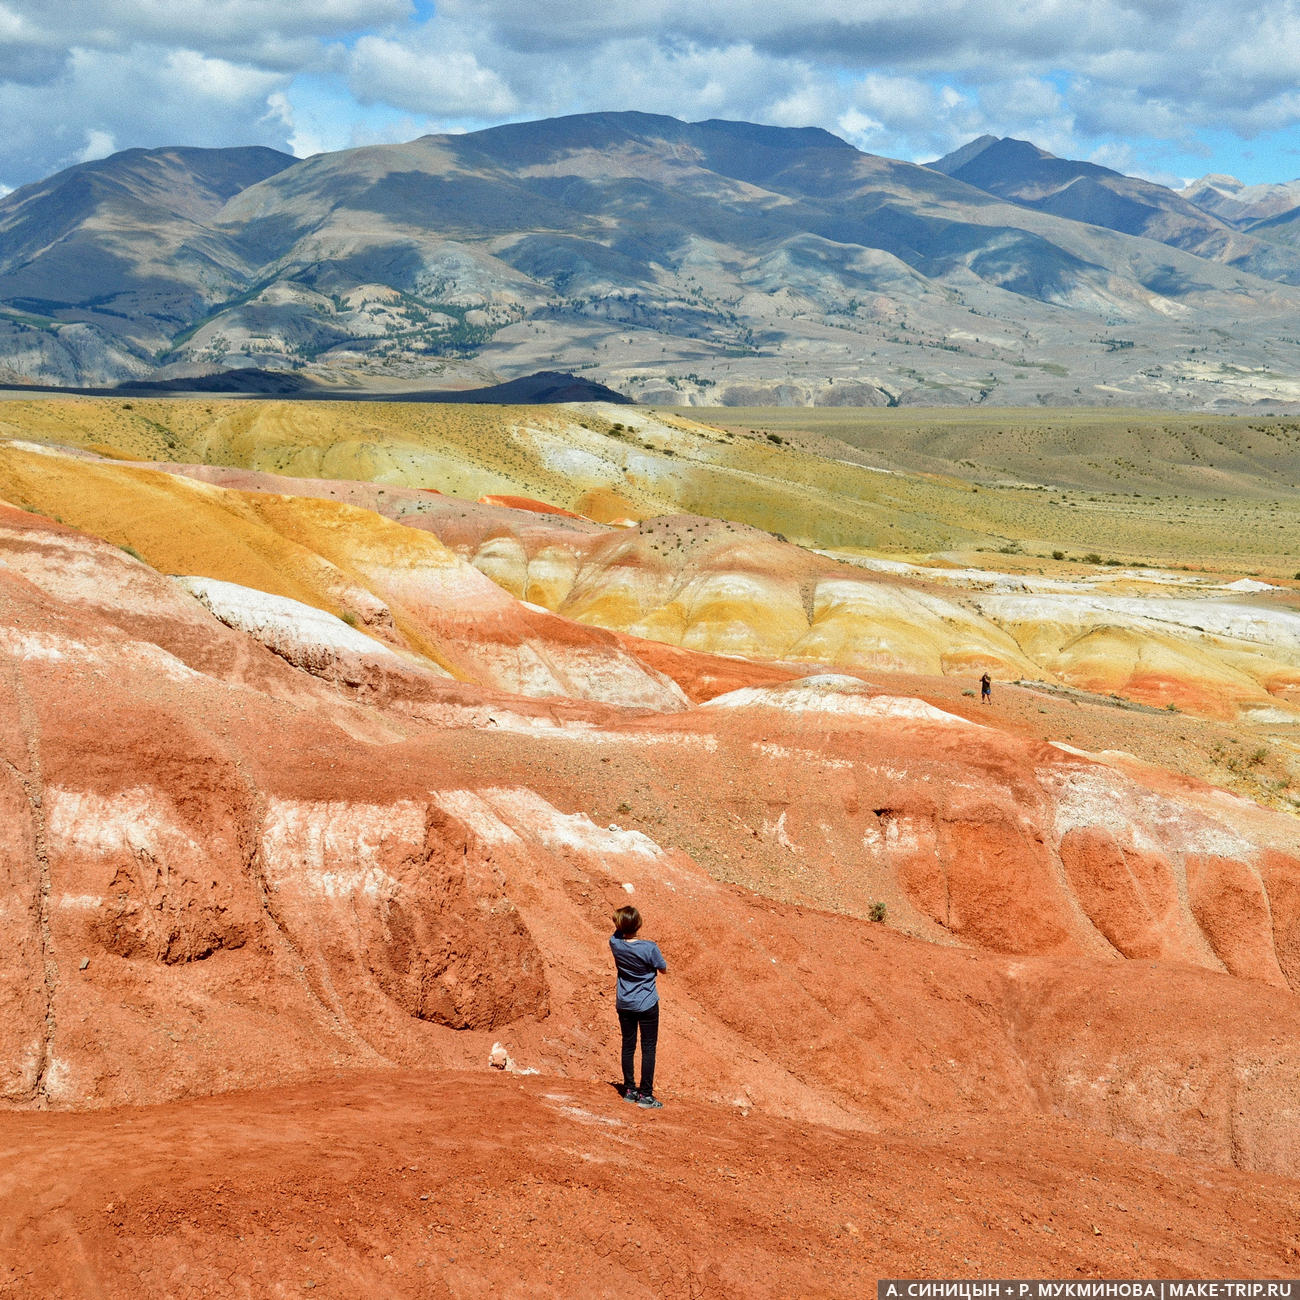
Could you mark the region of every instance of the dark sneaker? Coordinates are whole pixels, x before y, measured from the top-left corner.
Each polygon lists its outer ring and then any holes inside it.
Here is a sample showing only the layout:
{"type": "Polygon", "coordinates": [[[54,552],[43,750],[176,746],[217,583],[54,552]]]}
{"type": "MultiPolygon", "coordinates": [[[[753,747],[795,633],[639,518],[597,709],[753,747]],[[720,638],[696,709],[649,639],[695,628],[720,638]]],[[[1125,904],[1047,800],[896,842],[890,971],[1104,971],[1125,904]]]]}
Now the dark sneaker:
{"type": "Polygon", "coordinates": [[[652,1095],[637,1093],[635,1099],[637,1104],[643,1108],[662,1108],[663,1103],[661,1102],[652,1095]]]}
{"type": "Polygon", "coordinates": [[[625,1088],[622,1094],[624,1100],[633,1103],[639,1103],[641,1099],[640,1093],[634,1088],[625,1088]]]}

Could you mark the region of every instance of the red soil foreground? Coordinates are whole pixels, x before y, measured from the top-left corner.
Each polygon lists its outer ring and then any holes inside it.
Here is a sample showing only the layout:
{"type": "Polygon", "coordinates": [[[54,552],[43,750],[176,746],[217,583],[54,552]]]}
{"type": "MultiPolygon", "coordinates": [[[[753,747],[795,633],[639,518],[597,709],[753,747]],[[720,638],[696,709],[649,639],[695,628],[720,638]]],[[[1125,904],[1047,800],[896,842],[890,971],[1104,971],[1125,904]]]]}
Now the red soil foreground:
{"type": "Polygon", "coordinates": [[[1245,1175],[1139,1151],[1054,1121],[880,1134],[848,1133],[673,1097],[655,1114],[625,1104],[606,1083],[485,1073],[339,1075],[310,1085],[139,1109],[0,1117],[4,1157],[0,1181],[0,1294],[27,1297],[244,1296],[409,1297],[845,1297],[869,1295],[880,1276],[1284,1277],[1297,1272],[1300,1183],[1245,1175]]]}

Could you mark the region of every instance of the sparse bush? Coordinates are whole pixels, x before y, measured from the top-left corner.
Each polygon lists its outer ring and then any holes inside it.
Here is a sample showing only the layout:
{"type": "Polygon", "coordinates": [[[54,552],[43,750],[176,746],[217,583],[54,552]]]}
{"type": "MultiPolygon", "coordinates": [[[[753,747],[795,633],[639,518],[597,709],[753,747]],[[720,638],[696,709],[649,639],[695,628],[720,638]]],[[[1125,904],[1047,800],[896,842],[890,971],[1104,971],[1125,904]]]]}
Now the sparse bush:
{"type": "Polygon", "coordinates": [[[344,610],[340,616],[342,620],[350,627],[355,627],[359,624],[357,616],[352,610],[344,610]]]}
{"type": "Polygon", "coordinates": [[[129,544],[123,544],[120,549],[141,563],[147,563],[139,552],[129,544]]]}
{"type": "Polygon", "coordinates": [[[1088,553],[1083,558],[1085,563],[1096,565],[1103,563],[1100,555],[1096,553],[1088,553]]]}
{"type": "Polygon", "coordinates": [[[1257,766],[1263,763],[1267,759],[1269,751],[1266,746],[1260,746],[1251,753],[1247,761],[1251,766],[1257,766]]]}
{"type": "Polygon", "coordinates": [[[631,813],[631,806],[625,801],[618,804],[616,811],[621,815],[625,815],[631,813]]]}
{"type": "Polygon", "coordinates": [[[886,904],[882,901],[877,901],[872,904],[869,913],[870,920],[877,923],[882,923],[886,920],[887,910],[886,904]]]}
{"type": "Polygon", "coordinates": [[[1051,554],[1052,558],[1057,561],[1061,561],[1065,559],[1065,552],[1061,550],[1053,550],[1051,554]]]}

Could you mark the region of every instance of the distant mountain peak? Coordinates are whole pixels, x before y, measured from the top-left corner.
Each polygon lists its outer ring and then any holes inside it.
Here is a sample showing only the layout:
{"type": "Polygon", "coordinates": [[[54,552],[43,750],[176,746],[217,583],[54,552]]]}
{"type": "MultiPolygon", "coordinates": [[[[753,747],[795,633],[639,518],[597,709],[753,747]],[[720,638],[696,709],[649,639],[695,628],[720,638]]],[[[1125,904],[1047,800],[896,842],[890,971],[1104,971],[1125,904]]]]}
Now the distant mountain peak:
{"type": "Polygon", "coordinates": [[[1207,188],[1227,194],[1233,194],[1240,193],[1245,187],[1244,183],[1235,177],[1227,174],[1212,173],[1204,176],[1190,183],[1180,192],[1187,194],[1207,188]]]}
{"type": "Polygon", "coordinates": [[[794,149],[817,148],[832,148],[856,151],[849,142],[820,127],[781,127],[721,119],[708,119],[688,125],[703,129],[726,134],[743,140],[766,145],[794,149]]]}
{"type": "Polygon", "coordinates": [[[536,121],[506,124],[455,137],[459,141],[492,156],[511,157],[525,150],[548,149],[557,151],[608,148],[617,143],[666,141],[693,144],[712,143],[793,153],[813,149],[833,149],[857,153],[852,144],[819,127],[785,127],[715,118],[691,122],[667,115],[630,111],[610,111],[570,115],[536,121]]]}
{"type": "Polygon", "coordinates": [[[999,138],[990,134],[985,134],[971,141],[965,145],[937,160],[924,164],[930,169],[950,175],[977,157],[990,147],[999,143],[999,138]]]}

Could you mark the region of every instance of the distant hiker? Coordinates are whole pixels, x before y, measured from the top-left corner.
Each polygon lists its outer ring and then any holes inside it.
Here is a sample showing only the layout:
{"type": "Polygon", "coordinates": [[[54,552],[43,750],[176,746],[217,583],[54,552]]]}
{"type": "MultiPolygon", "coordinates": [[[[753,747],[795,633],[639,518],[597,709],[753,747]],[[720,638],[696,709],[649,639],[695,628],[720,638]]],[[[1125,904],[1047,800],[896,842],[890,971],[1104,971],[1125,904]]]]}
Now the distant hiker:
{"type": "Polygon", "coordinates": [[[617,969],[616,1005],[622,1037],[623,1098],[645,1108],[659,1108],[663,1105],[652,1095],[659,1020],[659,1001],[656,982],[657,973],[666,973],[668,968],[659,947],[652,941],[635,938],[642,924],[638,909],[622,905],[613,915],[614,932],[609,941],[617,969]],[[634,1085],[634,1067],[638,1029],[641,1041],[641,1071],[639,1088],[634,1085]]]}
{"type": "Polygon", "coordinates": [[[989,673],[985,672],[980,679],[981,699],[981,703],[991,703],[991,681],[989,673]]]}

